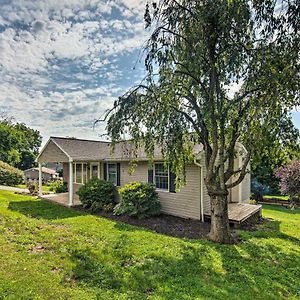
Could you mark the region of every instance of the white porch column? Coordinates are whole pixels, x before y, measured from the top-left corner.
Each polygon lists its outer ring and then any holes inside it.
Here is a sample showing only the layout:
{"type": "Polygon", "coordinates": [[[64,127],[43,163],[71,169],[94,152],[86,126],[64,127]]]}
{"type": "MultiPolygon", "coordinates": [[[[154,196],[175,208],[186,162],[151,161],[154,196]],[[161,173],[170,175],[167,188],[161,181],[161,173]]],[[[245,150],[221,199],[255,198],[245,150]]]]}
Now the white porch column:
{"type": "Polygon", "coordinates": [[[74,202],[74,197],[73,192],[74,194],[73,184],[74,180],[73,175],[73,163],[71,162],[69,162],[69,183],[68,185],[69,189],[68,193],[69,199],[68,204],[69,206],[73,206],[74,202]]]}
{"type": "Polygon", "coordinates": [[[38,188],[38,192],[39,196],[42,196],[42,165],[39,161],[38,165],[39,169],[39,179],[38,188]]]}

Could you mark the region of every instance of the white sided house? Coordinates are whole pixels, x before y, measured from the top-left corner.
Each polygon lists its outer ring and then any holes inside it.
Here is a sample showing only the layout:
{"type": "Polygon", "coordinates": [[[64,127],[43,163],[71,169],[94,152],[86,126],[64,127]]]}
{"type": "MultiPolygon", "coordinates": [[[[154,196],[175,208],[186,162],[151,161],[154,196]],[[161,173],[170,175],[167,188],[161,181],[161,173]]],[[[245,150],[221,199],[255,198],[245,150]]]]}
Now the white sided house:
{"type": "MultiPolygon", "coordinates": [[[[90,178],[95,177],[113,182],[118,188],[133,181],[149,182],[155,185],[161,202],[162,212],[168,214],[185,218],[197,219],[203,221],[205,216],[210,216],[210,200],[204,182],[206,172],[202,150],[200,145],[194,148],[196,158],[193,164],[189,165],[186,170],[187,179],[186,184],[178,191],[175,190],[175,176],[168,169],[164,167],[162,155],[159,150],[155,150],[153,167],[149,167],[148,159],[144,151],[140,150],[135,158],[137,165],[132,173],[130,173],[130,161],[133,160],[130,142],[121,142],[116,145],[113,153],[111,150],[110,143],[108,142],[56,137],[51,137],[48,141],[40,153],[37,158],[40,170],[43,163],[62,163],[64,181],[68,182],[68,187],[67,204],[71,206],[78,203],[78,197],[76,193],[81,185],[85,184],[90,178]]],[[[250,174],[247,174],[243,182],[231,190],[228,198],[229,204],[229,218],[240,223],[260,211],[261,206],[247,204],[250,198],[250,174]]],[[[235,167],[238,168],[242,163],[242,154],[235,160],[235,167]]],[[[242,146],[238,145],[238,152],[244,151],[242,146]]]]}

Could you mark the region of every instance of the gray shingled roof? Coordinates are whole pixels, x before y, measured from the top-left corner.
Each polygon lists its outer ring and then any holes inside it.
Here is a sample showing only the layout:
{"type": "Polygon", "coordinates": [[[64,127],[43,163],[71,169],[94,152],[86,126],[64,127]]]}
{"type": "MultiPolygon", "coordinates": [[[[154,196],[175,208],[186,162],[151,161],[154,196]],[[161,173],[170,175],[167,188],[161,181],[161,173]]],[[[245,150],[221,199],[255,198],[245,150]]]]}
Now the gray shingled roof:
{"type": "Polygon", "coordinates": [[[52,137],[49,138],[56,143],[65,153],[75,161],[78,160],[101,160],[108,156],[110,152],[110,143],[100,141],[86,140],[70,138],[52,137]]]}
{"type": "MultiPolygon", "coordinates": [[[[132,159],[132,143],[128,141],[121,142],[115,145],[114,153],[111,150],[111,143],[103,141],[87,140],[71,138],[53,137],[49,138],[68,156],[74,161],[86,161],[109,160],[128,160],[132,159]]],[[[148,160],[146,153],[143,149],[139,149],[135,158],[139,160],[148,160]]],[[[154,156],[156,160],[162,159],[160,148],[156,148],[155,151],[154,156]]],[[[199,145],[195,147],[195,154],[201,151],[202,147],[199,145]]]]}

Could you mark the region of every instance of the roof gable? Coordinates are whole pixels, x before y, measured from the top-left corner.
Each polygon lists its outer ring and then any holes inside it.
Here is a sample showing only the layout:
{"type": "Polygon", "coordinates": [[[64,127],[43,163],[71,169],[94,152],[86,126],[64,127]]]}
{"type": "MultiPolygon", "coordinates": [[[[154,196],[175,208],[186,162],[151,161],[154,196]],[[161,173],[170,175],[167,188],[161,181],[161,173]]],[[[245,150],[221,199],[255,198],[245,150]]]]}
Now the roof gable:
{"type": "Polygon", "coordinates": [[[69,162],[70,160],[70,156],[66,153],[50,138],[44,147],[41,151],[37,158],[37,161],[40,162],[69,162]]]}

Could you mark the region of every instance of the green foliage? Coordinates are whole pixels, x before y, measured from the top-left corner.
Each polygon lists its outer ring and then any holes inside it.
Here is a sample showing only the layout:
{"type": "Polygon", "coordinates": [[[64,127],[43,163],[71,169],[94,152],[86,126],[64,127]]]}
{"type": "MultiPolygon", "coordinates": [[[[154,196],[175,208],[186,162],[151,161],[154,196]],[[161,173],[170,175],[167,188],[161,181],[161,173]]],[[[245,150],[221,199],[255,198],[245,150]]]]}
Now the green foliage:
{"type": "Polygon", "coordinates": [[[265,185],[264,185],[258,181],[256,180],[258,179],[253,178],[251,181],[251,193],[253,194],[253,198],[257,201],[261,201],[263,200],[263,196],[271,193],[271,191],[269,187],[265,185]]]}
{"type": "Polygon", "coordinates": [[[299,251],[300,227],[300,208],[293,211],[277,206],[265,205],[263,211],[263,216],[269,220],[261,225],[254,231],[242,231],[242,242],[235,245],[216,245],[204,239],[183,239],[171,237],[138,227],[74,210],[28,196],[16,195],[12,192],[0,191],[0,243],[1,255],[0,282],[0,296],[5,299],[75,299],[88,300],[92,299],[133,300],[172,299],[176,300],[213,299],[217,300],[232,299],[299,299],[299,275],[300,255],[299,251]]]}
{"type": "Polygon", "coordinates": [[[103,180],[97,178],[93,178],[84,185],[80,187],[77,193],[84,207],[88,208],[92,211],[96,211],[104,209],[108,209],[108,205],[113,204],[115,200],[116,188],[113,183],[103,180]]]}
{"type": "Polygon", "coordinates": [[[115,204],[116,203],[107,203],[109,204],[104,204],[102,208],[104,210],[102,211],[108,212],[112,212],[114,208],[115,204]]]}
{"type": "Polygon", "coordinates": [[[164,159],[172,165],[172,170],[177,176],[177,181],[185,182],[185,166],[193,160],[193,146],[200,143],[204,144],[204,151],[207,170],[207,188],[212,192],[224,186],[226,190],[233,187],[228,180],[234,175],[243,179],[250,155],[258,146],[254,141],[260,141],[265,132],[280,131],[287,112],[299,103],[299,84],[298,71],[299,67],[298,32],[294,25],[293,21],[297,16],[291,3],[275,9],[276,1],[208,1],[204,3],[200,1],[182,0],[179,5],[177,1],[161,1],[158,9],[147,6],[145,20],[148,27],[152,24],[154,28],[151,37],[146,44],[146,55],[145,62],[147,74],[145,80],[133,87],[116,101],[113,108],[106,115],[108,133],[114,142],[120,141],[125,133],[132,137],[132,143],[137,149],[144,146],[149,158],[153,157],[155,145],[160,146],[164,159]],[[236,175],[233,169],[233,162],[235,155],[235,147],[238,140],[242,142],[249,154],[245,154],[244,165],[236,175]]]}
{"type": "Polygon", "coordinates": [[[283,113],[281,117],[273,121],[272,126],[265,126],[261,134],[259,146],[254,148],[252,154],[251,167],[252,175],[258,182],[271,188],[271,193],[275,194],[279,194],[279,180],[275,177],[274,173],[276,169],[292,160],[300,158],[300,132],[293,124],[290,114],[283,113]]]}
{"type": "Polygon", "coordinates": [[[32,180],[28,180],[26,185],[31,195],[38,195],[38,184],[37,182],[32,180]]]}
{"type": "Polygon", "coordinates": [[[3,119],[5,120],[0,120],[0,160],[8,163],[20,169],[24,170],[32,167],[35,163],[35,159],[39,151],[42,139],[40,135],[39,131],[29,128],[25,124],[21,123],[14,123],[10,120],[3,119]]]}
{"type": "Polygon", "coordinates": [[[14,186],[19,184],[23,183],[24,179],[24,175],[22,171],[18,169],[13,167],[6,163],[2,161],[0,161],[0,185],[14,186]]]}
{"type": "MultiPolygon", "coordinates": [[[[159,5],[147,6],[144,15],[146,26],[153,29],[152,35],[145,45],[145,58],[146,76],[140,84],[133,87],[115,101],[114,106],[106,115],[108,133],[114,143],[123,139],[124,133],[132,138],[133,149],[144,147],[149,157],[153,158],[155,146],[159,146],[164,160],[172,166],[172,172],[176,174],[177,186],[185,181],[185,168],[193,159],[197,151],[193,151],[195,145],[202,144],[206,171],[205,185],[210,196],[219,199],[217,205],[224,205],[224,199],[230,189],[239,184],[245,177],[251,155],[264,133],[274,126],[278,129],[280,123],[276,121],[300,103],[299,91],[300,87],[299,73],[300,63],[298,19],[299,4],[296,0],[279,2],[275,0],[252,1],[193,0],[171,1],[159,1],[159,5]],[[234,162],[237,152],[238,141],[242,142],[245,148],[237,153],[242,157],[243,165],[236,170],[234,162]],[[232,181],[233,175],[236,179],[232,181]]],[[[223,218],[219,218],[213,213],[211,217],[214,224],[223,223],[213,227],[209,237],[216,241],[230,241],[227,210],[223,208],[223,218]]]]}
{"type": "Polygon", "coordinates": [[[68,191],[68,187],[67,182],[65,182],[61,179],[57,179],[57,180],[50,182],[49,186],[49,190],[52,191],[54,191],[56,193],[64,193],[68,191]]]}
{"type": "Polygon", "coordinates": [[[296,161],[292,161],[286,165],[281,167],[276,170],[276,176],[280,181],[280,189],[282,193],[289,196],[291,201],[293,201],[297,199],[300,199],[300,160],[294,160],[296,161]]]}
{"type": "Polygon", "coordinates": [[[120,203],[115,206],[114,213],[117,215],[127,215],[139,218],[143,218],[151,216],[159,215],[161,206],[159,201],[157,192],[155,191],[155,187],[151,184],[139,182],[134,182],[127,184],[119,190],[121,197],[120,203]]]}

